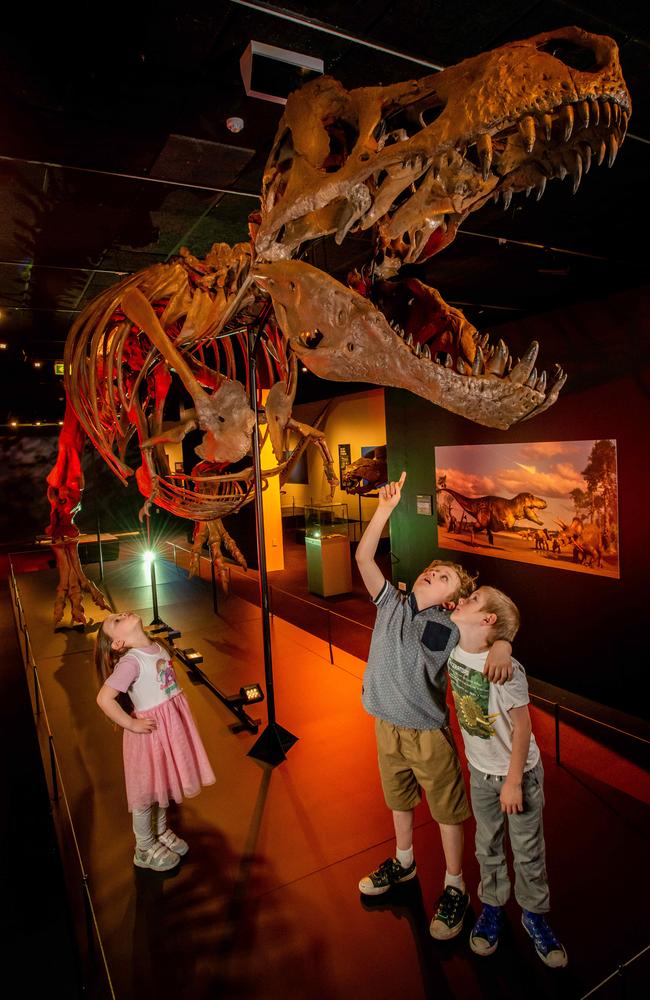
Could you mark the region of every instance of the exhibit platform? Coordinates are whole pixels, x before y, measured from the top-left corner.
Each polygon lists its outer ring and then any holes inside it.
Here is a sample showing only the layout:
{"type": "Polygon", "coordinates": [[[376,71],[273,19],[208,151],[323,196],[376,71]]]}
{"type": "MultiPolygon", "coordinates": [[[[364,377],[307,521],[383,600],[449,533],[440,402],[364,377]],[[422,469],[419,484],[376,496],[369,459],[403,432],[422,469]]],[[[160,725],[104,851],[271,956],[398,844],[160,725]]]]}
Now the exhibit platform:
{"type": "MultiPolygon", "coordinates": [[[[650,826],[650,784],[641,766],[563,723],[561,767],[556,764],[553,715],[532,708],[533,724],[544,759],[547,801],[545,824],[554,927],[569,952],[566,970],[548,970],[535,955],[513,899],[507,906],[508,920],[497,952],[488,959],[473,955],[467,940],[477,905],[472,821],[468,823],[464,867],[473,909],[461,936],[443,945],[431,939],[428,927],[445,874],[438,832],[424,803],[416,812],[415,842],[418,878],[374,900],[359,896],[357,882],[395,850],[391,817],[383,802],[377,771],[373,724],[359,704],[364,661],[306,630],[273,615],[271,630],[277,721],[299,738],[282,764],[272,770],[246,755],[257,739],[251,732],[232,732],[234,717],[206,685],[193,683],[182,664],[176,667],[217,777],[217,783],[170,812],[170,824],[191,846],[179,869],[164,876],[132,867],[132,833],[124,795],[120,735],[98,710],[91,648],[102,613],[85,605],[93,620],[83,629],[53,630],[51,620],[56,573],[45,570],[16,574],[22,621],[29,635],[27,681],[32,694],[35,662],[41,691],[36,719],[60,842],[76,926],[85,996],[186,1000],[307,1000],[459,998],[463,1000],[584,997],[611,974],[613,978],[593,995],[602,1000],[621,995],[617,969],[648,946],[648,830],[650,826]],[[56,757],[59,787],[52,788],[50,750],[56,757]]],[[[209,582],[193,579],[169,560],[156,567],[159,617],[182,633],[175,646],[199,650],[205,675],[221,691],[232,694],[253,681],[265,685],[260,610],[237,595],[219,596],[216,614],[209,582]]],[[[120,559],[105,566],[104,588],[117,610],[137,610],[146,624],[153,618],[150,579],[141,562],[120,559]]],[[[650,967],[647,954],[626,969],[627,996],[643,995],[650,967]]],[[[248,710],[265,725],[267,702],[248,710]]]]}

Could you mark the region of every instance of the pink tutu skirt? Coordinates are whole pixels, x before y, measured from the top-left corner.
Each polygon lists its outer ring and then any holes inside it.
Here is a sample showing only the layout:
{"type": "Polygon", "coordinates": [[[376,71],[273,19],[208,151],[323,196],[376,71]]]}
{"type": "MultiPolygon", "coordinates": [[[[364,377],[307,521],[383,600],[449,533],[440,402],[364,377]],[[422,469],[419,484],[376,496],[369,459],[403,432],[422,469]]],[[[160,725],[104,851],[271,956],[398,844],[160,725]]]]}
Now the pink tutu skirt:
{"type": "Polygon", "coordinates": [[[158,727],[150,733],[140,734],[124,730],[123,739],[123,751],[127,798],[129,811],[144,809],[155,803],[165,808],[171,800],[179,803],[186,797],[196,796],[203,786],[215,783],[215,778],[184,693],[180,692],[172,698],[150,709],[133,713],[138,718],[155,718],[158,727]]]}

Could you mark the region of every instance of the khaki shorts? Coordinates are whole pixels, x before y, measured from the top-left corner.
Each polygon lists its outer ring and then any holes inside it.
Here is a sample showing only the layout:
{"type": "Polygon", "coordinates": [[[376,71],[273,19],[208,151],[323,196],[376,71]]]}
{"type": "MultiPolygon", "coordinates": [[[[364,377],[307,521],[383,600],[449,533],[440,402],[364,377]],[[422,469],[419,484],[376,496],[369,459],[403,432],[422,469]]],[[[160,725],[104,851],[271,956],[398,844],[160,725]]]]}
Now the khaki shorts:
{"type": "Polygon", "coordinates": [[[421,802],[420,787],[424,790],[432,817],[440,824],[459,824],[471,816],[461,769],[452,733],[449,727],[438,730],[418,730],[403,728],[377,718],[375,724],[380,775],[386,803],[391,810],[409,811],[421,802]]]}

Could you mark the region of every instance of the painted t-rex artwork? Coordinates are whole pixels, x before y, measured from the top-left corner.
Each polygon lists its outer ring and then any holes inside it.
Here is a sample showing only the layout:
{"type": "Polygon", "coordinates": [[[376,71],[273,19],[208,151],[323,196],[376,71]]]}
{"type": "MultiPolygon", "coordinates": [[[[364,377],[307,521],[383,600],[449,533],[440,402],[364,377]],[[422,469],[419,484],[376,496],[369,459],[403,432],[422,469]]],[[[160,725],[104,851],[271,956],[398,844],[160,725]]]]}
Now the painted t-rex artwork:
{"type": "Polygon", "coordinates": [[[401,265],[420,263],[448,246],[465,218],[493,198],[507,208],[514,194],[534,191],[540,199],[549,180],[571,175],[575,192],[593,160],[611,165],[626,134],[631,105],[613,40],[568,27],[501,47],[418,81],[346,91],[335,79],[320,77],[289,97],[264,174],[260,210],[250,217],[250,243],[215,245],[204,261],[184,250],[176,261],[147,268],[106,290],[82,311],[71,331],[65,354],[67,409],[57,464],[48,478],[52,515],[50,530],[61,573],[54,618],[58,621],[69,598],[74,622],[83,622],[82,589],[101,602],[78,564],[74,518],[83,486],[79,453],[86,435],[122,482],[134,475],[146,502],[202,523],[216,519],[250,501],[254,485],[253,465],[247,463],[257,431],[249,393],[251,364],[257,367],[262,432],[272,439],[277,464],[261,476],[286,475],[289,436],[293,431],[321,447],[330,484],[336,481],[322,432],[292,423],[297,361],[322,378],[403,388],[480,424],[503,429],[544,411],[555,402],[566,378],[557,365],[548,376],[536,369],[536,342],[514,364],[502,339],[493,344],[433,290],[414,277],[398,278],[401,265]],[[349,276],[350,288],[297,257],[312,242],[330,234],[340,243],[350,232],[373,230],[375,251],[367,269],[349,276]],[[163,443],[180,440],[192,429],[204,434],[196,453],[211,467],[181,480],[171,475],[163,443]],[[126,462],[127,444],[136,435],[142,463],[134,470],[126,462]],[[183,404],[183,417],[170,428],[163,412],[170,401],[183,404]],[[261,388],[270,390],[262,408],[261,388]]]}
{"type": "Polygon", "coordinates": [[[527,492],[521,493],[511,498],[504,498],[496,496],[468,497],[445,486],[439,488],[438,492],[445,492],[453,498],[465,512],[475,519],[473,526],[475,531],[487,531],[489,538],[493,532],[513,529],[519,519],[527,519],[539,525],[544,524],[535,511],[547,508],[546,501],[527,492]]]}

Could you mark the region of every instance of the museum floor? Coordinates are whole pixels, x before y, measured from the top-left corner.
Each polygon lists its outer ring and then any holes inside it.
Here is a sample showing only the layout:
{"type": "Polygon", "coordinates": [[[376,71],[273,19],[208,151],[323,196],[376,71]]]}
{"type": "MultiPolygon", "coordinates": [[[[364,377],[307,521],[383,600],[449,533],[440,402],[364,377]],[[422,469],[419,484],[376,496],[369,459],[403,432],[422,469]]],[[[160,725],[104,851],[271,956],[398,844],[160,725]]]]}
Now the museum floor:
{"type": "MultiPolygon", "coordinates": [[[[27,690],[6,587],[0,622],[2,649],[3,828],[2,929],[6,953],[20,974],[21,996],[46,987],[62,996],[276,1000],[375,998],[580,998],[648,945],[650,785],[633,741],[612,746],[563,722],[561,728],[562,766],[556,765],[553,715],[533,706],[533,724],[543,752],[547,793],[545,823],[555,927],[571,959],[567,970],[547,970],[536,957],[511,900],[506,930],[495,956],[482,960],[468,950],[468,931],[444,946],[429,937],[428,926],[444,872],[437,831],[424,805],[417,810],[415,838],[418,878],[374,902],[358,895],[357,880],[394,851],[390,816],[383,804],[377,776],[372,723],[359,704],[363,659],[344,646],[367,643],[373,610],[359,589],[351,596],[325,601],[308,596],[297,545],[283,574],[273,574],[272,648],[278,722],[299,738],[283,763],[272,771],[246,755],[256,736],[230,730],[235,719],[206,686],[191,684],[182,665],[178,670],[217,776],[217,783],[172,813],[173,827],[191,843],[179,870],[163,876],[132,867],[132,836],[124,799],[120,739],[96,708],[91,653],[96,621],[83,630],[51,630],[54,571],[16,563],[19,590],[65,793],[50,805],[31,722],[27,690]],[[97,922],[90,962],[85,955],[89,911],[83,909],[84,884],[97,922]],[[57,821],[70,902],[66,903],[51,818],[57,821]],[[345,617],[329,620],[323,605],[345,617]],[[81,954],[71,945],[74,922],[81,954]]],[[[230,596],[219,595],[216,615],[209,581],[188,580],[178,560],[159,563],[157,592],[161,617],[183,633],[176,645],[201,651],[205,675],[226,694],[264,678],[260,611],[255,605],[255,575],[234,579],[230,596]]],[[[151,590],[142,566],[124,551],[119,561],[106,564],[106,589],[117,608],[132,608],[151,620],[151,590]]],[[[650,966],[649,953],[627,969],[625,996],[643,995],[650,966]]],[[[476,868],[468,823],[465,872],[475,903],[476,868]]],[[[617,975],[593,995],[600,1000],[622,996],[622,979],[617,975]]],[[[37,722],[51,795],[47,734],[43,709],[37,722]]],[[[248,709],[265,722],[266,702],[248,709]]]]}

